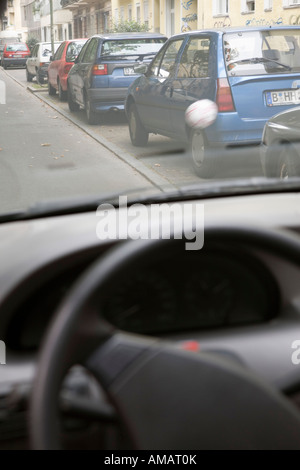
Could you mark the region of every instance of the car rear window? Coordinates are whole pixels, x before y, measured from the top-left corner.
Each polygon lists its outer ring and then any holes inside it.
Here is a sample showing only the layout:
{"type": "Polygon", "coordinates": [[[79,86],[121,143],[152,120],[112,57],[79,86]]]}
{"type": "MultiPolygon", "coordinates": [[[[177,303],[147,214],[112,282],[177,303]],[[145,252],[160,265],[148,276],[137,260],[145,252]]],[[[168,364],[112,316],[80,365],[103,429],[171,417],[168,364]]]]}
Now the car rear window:
{"type": "Polygon", "coordinates": [[[28,46],[27,48],[26,44],[11,44],[6,46],[6,51],[12,52],[21,51],[28,51],[28,46]]]}
{"type": "Polygon", "coordinates": [[[108,40],[103,43],[101,51],[101,58],[109,59],[113,60],[117,58],[135,60],[133,59],[138,58],[141,56],[154,56],[160,49],[165,42],[165,38],[154,38],[152,39],[112,40],[108,40]]]}
{"type": "Polygon", "coordinates": [[[228,33],[223,36],[223,44],[224,54],[228,75],[233,76],[238,76],[262,74],[267,74],[295,72],[300,72],[300,30],[296,29],[280,30],[271,30],[228,33]]]}

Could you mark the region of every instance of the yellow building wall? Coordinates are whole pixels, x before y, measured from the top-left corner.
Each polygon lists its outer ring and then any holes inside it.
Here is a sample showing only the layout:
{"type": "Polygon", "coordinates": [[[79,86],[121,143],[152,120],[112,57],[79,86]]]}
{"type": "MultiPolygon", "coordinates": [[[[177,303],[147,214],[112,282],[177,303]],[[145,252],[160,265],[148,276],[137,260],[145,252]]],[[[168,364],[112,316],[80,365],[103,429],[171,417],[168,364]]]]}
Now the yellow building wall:
{"type": "MultiPolygon", "coordinates": [[[[229,0],[229,8],[228,15],[213,15],[213,0],[174,0],[175,19],[174,32],[176,34],[183,31],[209,28],[213,28],[243,26],[255,26],[290,25],[300,24],[300,4],[296,6],[282,6],[288,0],[273,0],[273,7],[269,10],[265,10],[265,5],[264,0],[255,0],[255,11],[246,13],[241,11],[242,0],[229,0]]],[[[167,34],[167,23],[170,19],[167,14],[166,7],[167,0],[148,0],[149,24],[150,30],[167,34]]],[[[135,1],[121,0],[112,0],[112,18],[114,18],[114,12],[116,8],[124,7],[125,19],[128,19],[128,5],[132,5],[132,17],[136,20],[136,4],[140,3],[141,11],[141,22],[144,23],[144,0],[135,1]]]]}

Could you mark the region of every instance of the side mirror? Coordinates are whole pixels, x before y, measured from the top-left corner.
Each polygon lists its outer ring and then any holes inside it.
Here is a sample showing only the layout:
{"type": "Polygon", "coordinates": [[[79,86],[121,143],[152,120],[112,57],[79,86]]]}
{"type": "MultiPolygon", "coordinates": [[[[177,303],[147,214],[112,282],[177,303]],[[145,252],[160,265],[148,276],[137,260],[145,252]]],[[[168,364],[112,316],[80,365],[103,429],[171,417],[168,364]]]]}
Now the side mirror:
{"type": "Polygon", "coordinates": [[[144,74],[146,73],[148,69],[148,65],[144,64],[139,64],[141,65],[134,66],[134,71],[138,74],[144,74]]]}

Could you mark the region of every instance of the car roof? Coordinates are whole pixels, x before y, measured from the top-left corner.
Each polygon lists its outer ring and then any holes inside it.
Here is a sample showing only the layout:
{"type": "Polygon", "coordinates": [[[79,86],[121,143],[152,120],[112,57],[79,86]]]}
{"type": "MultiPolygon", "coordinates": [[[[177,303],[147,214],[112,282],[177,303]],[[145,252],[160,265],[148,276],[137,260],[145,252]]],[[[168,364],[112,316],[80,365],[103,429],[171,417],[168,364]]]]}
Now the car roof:
{"type": "Polygon", "coordinates": [[[168,37],[160,33],[142,32],[127,32],[123,33],[112,33],[98,34],[91,36],[94,37],[105,39],[129,39],[133,38],[140,39],[149,39],[147,38],[153,39],[166,38],[168,37]]]}
{"type": "Polygon", "coordinates": [[[283,30],[300,30],[300,26],[284,25],[286,26],[264,26],[248,27],[242,26],[238,27],[218,28],[207,29],[195,30],[183,33],[175,34],[172,38],[176,37],[185,36],[196,35],[200,33],[207,33],[219,35],[222,35],[226,33],[245,32],[257,31],[278,30],[278,31],[283,30]]]}

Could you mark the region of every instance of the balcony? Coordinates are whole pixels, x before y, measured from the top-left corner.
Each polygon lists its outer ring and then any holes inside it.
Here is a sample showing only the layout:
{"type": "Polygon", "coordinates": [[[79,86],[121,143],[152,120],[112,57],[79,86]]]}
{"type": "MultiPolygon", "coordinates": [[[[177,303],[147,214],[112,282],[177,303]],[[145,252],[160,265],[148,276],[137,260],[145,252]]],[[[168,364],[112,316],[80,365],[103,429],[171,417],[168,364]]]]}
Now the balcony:
{"type": "Polygon", "coordinates": [[[62,8],[69,9],[71,10],[72,9],[86,6],[90,4],[94,3],[94,0],[62,0],[60,1],[62,8]]]}

